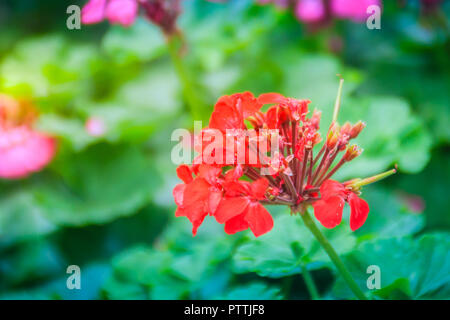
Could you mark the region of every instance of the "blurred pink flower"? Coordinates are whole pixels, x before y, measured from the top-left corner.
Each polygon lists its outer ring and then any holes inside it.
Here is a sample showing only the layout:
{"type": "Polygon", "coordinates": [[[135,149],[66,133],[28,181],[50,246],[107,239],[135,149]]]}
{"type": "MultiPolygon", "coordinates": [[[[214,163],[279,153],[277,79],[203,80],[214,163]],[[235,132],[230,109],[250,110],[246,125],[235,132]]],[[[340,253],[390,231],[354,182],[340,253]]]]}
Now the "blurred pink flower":
{"type": "Polygon", "coordinates": [[[91,0],[82,8],[81,15],[81,22],[84,24],[93,24],[101,22],[104,18],[105,17],[104,13],[105,3],[106,5],[106,0],[91,0]]]}
{"type": "Polygon", "coordinates": [[[8,128],[0,128],[0,177],[10,179],[22,178],[33,172],[40,171],[51,161],[55,154],[56,148],[56,143],[54,139],[45,135],[45,134],[34,131],[27,126],[23,126],[8,128]]]}
{"type": "Polygon", "coordinates": [[[138,4],[137,0],[90,0],[83,8],[81,14],[81,20],[83,24],[92,24],[101,22],[103,19],[107,18],[111,24],[120,24],[127,27],[133,24],[138,14],[138,4]]]}
{"type": "Polygon", "coordinates": [[[295,9],[295,14],[298,20],[303,22],[310,23],[317,22],[323,19],[325,15],[325,8],[323,0],[301,0],[297,2],[295,9]]]}
{"type": "Polygon", "coordinates": [[[349,19],[358,22],[363,22],[369,15],[367,12],[367,8],[372,5],[376,5],[381,6],[381,0],[312,0],[258,0],[258,4],[264,4],[273,3],[281,8],[291,8],[299,21],[306,23],[326,22],[332,18],[345,19],[349,19]]]}
{"type": "Polygon", "coordinates": [[[368,16],[367,12],[367,8],[372,5],[381,6],[381,0],[331,0],[331,9],[332,15],[338,18],[349,19],[359,22],[363,22],[368,16]]]}
{"type": "Polygon", "coordinates": [[[89,135],[96,137],[104,135],[106,131],[106,127],[104,122],[101,118],[91,117],[87,119],[85,126],[85,128],[89,135]]]}
{"type": "Polygon", "coordinates": [[[31,103],[26,100],[19,100],[4,94],[0,94],[0,178],[13,179],[21,178],[44,168],[54,157],[56,150],[56,140],[45,134],[32,129],[32,124],[38,116],[37,112],[31,103]]]}

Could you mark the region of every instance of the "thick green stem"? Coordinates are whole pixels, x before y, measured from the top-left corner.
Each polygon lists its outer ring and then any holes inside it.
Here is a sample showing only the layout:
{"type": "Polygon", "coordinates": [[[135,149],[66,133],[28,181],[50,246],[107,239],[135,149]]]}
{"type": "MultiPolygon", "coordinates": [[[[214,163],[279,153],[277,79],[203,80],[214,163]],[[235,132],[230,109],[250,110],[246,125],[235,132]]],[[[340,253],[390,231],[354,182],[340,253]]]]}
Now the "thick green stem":
{"type": "Polygon", "coordinates": [[[319,300],[320,298],[319,294],[313,279],[310,273],[304,265],[302,265],[302,275],[304,279],[307,289],[310,295],[312,300],[319,300]]]}
{"type": "Polygon", "coordinates": [[[336,267],[339,272],[346,282],[349,287],[358,299],[363,300],[367,300],[367,298],[359,287],[342,261],[332,246],[327,239],[319,229],[309,214],[310,213],[306,210],[301,215],[306,227],[307,227],[318,241],[336,267]]]}

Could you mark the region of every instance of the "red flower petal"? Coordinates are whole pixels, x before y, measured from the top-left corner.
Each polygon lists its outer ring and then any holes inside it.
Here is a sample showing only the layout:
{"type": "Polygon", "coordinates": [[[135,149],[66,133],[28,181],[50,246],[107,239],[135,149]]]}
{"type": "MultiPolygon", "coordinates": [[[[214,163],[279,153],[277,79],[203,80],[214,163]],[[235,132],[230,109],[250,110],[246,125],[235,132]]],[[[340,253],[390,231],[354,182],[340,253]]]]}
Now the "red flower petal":
{"type": "Polygon", "coordinates": [[[189,166],[183,164],[179,166],[178,166],[176,170],[178,178],[180,178],[183,182],[187,184],[193,181],[191,169],[190,170],[189,166]]]}
{"type": "Polygon", "coordinates": [[[342,184],[336,181],[332,180],[328,180],[324,181],[320,188],[321,195],[322,199],[326,200],[326,199],[331,197],[338,196],[343,197],[345,194],[346,189],[345,188],[342,184]]]}
{"type": "Polygon", "coordinates": [[[232,96],[223,96],[219,98],[215,106],[209,122],[209,127],[218,129],[224,132],[227,129],[246,129],[243,120],[255,114],[262,106],[251,92],[244,92],[231,95],[232,96]]]}
{"type": "Polygon", "coordinates": [[[198,169],[198,177],[203,178],[210,184],[213,185],[217,182],[217,177],[221,174],[222,170],[221,168],[216,167],[208,165],[200,165],[198,169]]]}
{"type": "Polygon", "coordinates": [[[248,223],[249,226],[255,236],[256,237],[260,236],[268,232],[272,229],[274,224],[272,216],[270,214],[263,205],[258,202],[252,202],[248,207],[247,211],[245,215],[245,219],[248,223]]]}
{"type": "Polygon", "coordinates": [[[173,190],[173,194],[175,202],[177,206],[182,207],[183,205],[183,199],[184,193],[186,186],[186,184],[177,184],[173,190]]]}
{"type": "Polygon", "coordinates": [[[196,230],[203,220],[208,213],[208,204],[210,192],[210,185],[204,179],[200,178],[196,178],[193,182],[187,185],[186,186],[183,196],[183,208],[186,216],[191,222],[196,230]]]}
{"type": "Polygon", "coordinates": [[[287,99],[287,98],[280,94],[276,93],[264,93],[266,94],[261,94],[257,99],[259,103],[264,104],[277,104],[285,102],[287,99]]]}
{"type": "Polygon", "coordinates": [[[223,104],[216,104],[215,109],[211,115],[209,123],[209,128],[218,129],[224,132],[228,129],[244,129],[244,124],[242,116],[236,109],[235,107],[229,105],[223,104]]]}
{"type": "Polygon", "coordinates": [[[348,202],[351,208],[350,219],[350,227],[352,231],[359,229],[365,222],[368,216],[369,211],[369,207],[368,203],[357,195],[355,193],[351,192],[348,197],[348,202]]]}
{"type": "Polygon", "coordinates": [[[251,186],[252,195],[255,199],[260,200],[264,199],[266,197],[264,196],[269,184],[268,180],[264,178],[260,178],[252,183],[251,186]]]}
{"type": "Polygon", "coordinates": [[[222,191],[211,191],[208,201],[208,210],[207,210],[210,215],[214,215],[215,211],[216,213],[217,208],[220,203],[222,199],[222,191]]]}
{"type": "Polygon", "coordinates": [[[271,129],[279,129],[280,125],[289,120],[289,112],[287,108],[276,105],[269,108],[266,115],[268,128],[271,129]]]}
{"type": "Polygon", "coordinates": [[[181,208],[177,208],[176,213],[175,211],[175,216],[178,217],[185,217],[186,215],[185,209],[181,208]]]}
{"type": "Polygon", "coordinates": [[[261,109],[262,105],[253,95],[252,93],[247,91],[248,92],[239,93],[232,96],[236,99],[237,108],[241,108],[243,116],[244,120],[245,119],[253,115],[258,111],[261,109]]]}
{"type": "Polygon", "coordinates": [[[231,219],[225,222],[225,232],[228,234],[233,234],[248,229],[249,226],[247,222],[244,218],[245,217],[245,213],[238,215],[231,219]]]}
{"type": "Polygon", "coordinates": [[[335,227],[341,223],[342,217],[343,208],[345,203],[342,197],[334,196],[324,200],[319,200],[313,204],[314,210],[314,214],[318,221],[326,228],[330,229],[335,227]]]}
{"type": "Polygon", "coordinates": [[[192,232],[194,236],[195,236],[199,227],[202,223],[205,217],[206,216],[203,216],[199,218],[194,220],[191,220],[191,222],[193,226],[192,232]]]}
{"type": "Polygon", "coordinates": [[[215,216],[218,223],[224,223],[229,220],[242,213],[247,207],[250,201],[247,197],[236,197],[232,198],[223,198],[216,210],[214,217],[215,216]]]}

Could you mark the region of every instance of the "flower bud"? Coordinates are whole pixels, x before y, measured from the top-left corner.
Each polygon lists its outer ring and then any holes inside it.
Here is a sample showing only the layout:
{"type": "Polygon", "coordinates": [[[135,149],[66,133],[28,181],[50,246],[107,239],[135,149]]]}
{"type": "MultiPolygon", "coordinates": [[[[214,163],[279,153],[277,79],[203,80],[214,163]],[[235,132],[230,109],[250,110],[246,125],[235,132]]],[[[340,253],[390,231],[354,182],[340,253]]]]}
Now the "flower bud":
{"type": "Polygon", "coordinates": [[[337,144],[339,140],[339,133],[338,135],[339,130],[336,130],[333,126],[328,133],[326,143],[328,149],[334,149],[337,144]]]}
{"type": "Polygon", "coordinates": [[[346,161],[350,161],[352,160],[361,154],[363,150],[356,145],[352,145],[348,147],[344,155],[343,159],[346,161]]]}
{"type": "Polygon", "coordinates": [[[351,122],[346,122],[341,128],[340,133],[341,135],[345,134],[350,136],[351,131],[353,127],[352,126],[350,123],[351,122]]]}
{"type": "Polygon", "coordinates": [[[350,139],[352,139],[356,138],[365,127],[366,126],[365,122],[359,121],[351,128],[350,133],[350,139]]]}

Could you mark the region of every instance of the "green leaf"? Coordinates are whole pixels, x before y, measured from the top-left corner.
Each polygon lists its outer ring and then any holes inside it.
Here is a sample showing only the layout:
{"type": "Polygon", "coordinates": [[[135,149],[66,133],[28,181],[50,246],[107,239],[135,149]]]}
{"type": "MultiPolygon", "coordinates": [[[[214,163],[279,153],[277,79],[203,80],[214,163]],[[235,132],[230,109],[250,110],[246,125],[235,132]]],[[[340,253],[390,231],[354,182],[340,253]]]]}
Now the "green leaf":
{"type": "MultiPolygon", "coordinates": [[[[399,195],[380,188],[372,187],[366,187],[361,197],[368,202],[370,209],[369,215],[364,225],[354,233],[359,237],[364,237],[369,235],[377,238],[386,237],[404,236],[413,234],[421,230],[424,226],[425,222],[425,218],[423,214],[410,211],[404,202],[402,202],[399,195]]],[[[349,212],[349,207],[347,206],[345,211],[349,212]]]]}
{"type": "Polygon", "coordinates": [[[409,106],[405,100],[392,97],[370,97],[363,99],[351,99],[344,101],[339,117],[341,123],[345,121],[355,122],[361,120],[366,122],[367,126],[357,138],[355,142],[363,148],[364,152],[350,163],[343,166],[336,175],[336,177],[352,178],[369,176],[383,171],[397,162],[400,171],[410,173],[416,173],[424,169],[430,158],[431,137],[421,121],[410,112],[409,106]]]}
{"type": "Polygon", "coordinates": [[[49,220],[44,209],[39,206],[33,194],[33,188],[23,186],[19,189],[7,190],[3,188],[0,200],[0,237],[2,240],[2,245],[7,245],[19,241],[37,237],[54,231],[57,227],[55,223],[49,220]]]}
{"type": "MultiPolygon", "coordinates": [[[[270,232],[256,239],[250,238],[246,242],[239,246],[233,257],[234,266],[234,270],[239,273],[254,272],[261,276],[277,278],[301,273],[301,264],[305,265],[308,269],[315,269],[330,265],[330,260],[308,229],[303,224],[300,217],[285,215],[275,219],[274,229],[270,232]],[[292,246],[297,246],[300,250],[292,250],[292,246]],[[302,256],[297,256],[302,252],[302,256]]],[[[339,254],[347,253],[355,246],[356,241],[350,230],[349,226],[343,223],[339,226],[330,230],[325,230],[321,228],[327,237],[339,254]]]]}
{"type": "Polygon", "coordinates": [[[140,61],[150,61],[160,56],[166,52],[166,45],[164,37],[162,33],[157,26],[149,22],[143,18],[138,18],[133,25],[127,28],[120,26],[111,26],[102,40],[102,46],[105,51],[112,56],[115,61],[120,64],[129,62],[140,61]]]}
{"type": "MultiPolygon", "coordinates": [[[[368,291],[366,283],[369,276],[366,272],[367,267],[371,265],[377,265],[381,272],[381,289],[372,289],[372,295],[388,299],[397,298],[402,295],[412,299],[422,299],[435,297],[448,299],[449,295],[442,297],[442,293],[448,294],[450,281],[450,233],[436,233],[434,234],[426,234],[417,239],[406,238],[395,238],[376,240],[364,242],[353,252],[344,258],[344,262],[362,289],[368,291]]],[[[338,278],[333,290],[336,297],[341,298],[353,297],[342,279],[338,278]]]]}
{"type": "Polygon", "coordinates": [[[60,109],[65,108],[66,104],[89,87],[91,71],[91,64],[98,59],[97,53],[93,45],[79,44],[71,42],[59,35],[49,35],[27,39],[20,42],[12,53],[6,57],[0,67],[0,72],[2,76],[2,90],[19,95],[23,95],[46,100],[47,103],[53,101],[52,106],[60,109]]]}
{"type": "Polygon", "coordinates": [[[267,284],[256,282],[251,283],[233,288],[226,294],[216,299],[223,300],[281,300],[283,297],[280,292],[280,288],[269,286],[267,284]]]}
{"type": "Polygon", "coordinates": [[[58,163],[53,166],[60,178],[48,179],[36,192],[41,207],[45,212],[46,216],[54,223],[61,225],[83,225],[91,223],[103,223],[113,220],[118,217],[136,213],[138,209],[148,204],[159,182],[159,175],[154,169],[150,160],[136,146],[113,146],[104,144],[89,148],[83,153],[68,156],[64,160],[60,158],[58,163]]]}

